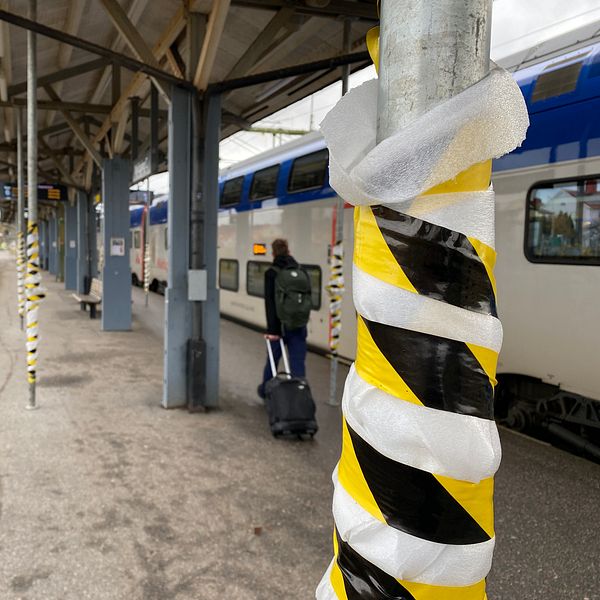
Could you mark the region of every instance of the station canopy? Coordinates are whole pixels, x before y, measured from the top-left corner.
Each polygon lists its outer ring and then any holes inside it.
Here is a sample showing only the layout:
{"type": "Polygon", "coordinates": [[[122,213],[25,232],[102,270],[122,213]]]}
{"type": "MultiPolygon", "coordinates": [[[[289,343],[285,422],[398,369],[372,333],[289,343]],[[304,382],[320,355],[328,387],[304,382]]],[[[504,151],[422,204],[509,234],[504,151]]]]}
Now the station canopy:
{"type": "Polygon", "coordinates": [[[103,157],[143,157],[150,147],[151,135],[158,140],[155,166],[158,171],[166,169],[169,92],[173,83],[196,88],[200,93],[231,80],[253,85],[246,87],[223,87],[222,137],[226,137],[312,93],[340,78],[340,62],[350,55],[351,70],[368,65],[364,34],[378,21],[376,0],[73,0],[38,1],[36,18],[28,16],[29,0],[0,0],[0,133],[0,181],[7,184],[16,181],[16,120],[20,110],[25,134],[26,128],[27,31],[36,32],[37,44],[39,175],[41,184],[58,184],[89,190],[95,185],[103,157]],[[257,75],[269,73],[260,84],[257,75]],[[344,48],[344,27],[349,34],[344,48]]]}

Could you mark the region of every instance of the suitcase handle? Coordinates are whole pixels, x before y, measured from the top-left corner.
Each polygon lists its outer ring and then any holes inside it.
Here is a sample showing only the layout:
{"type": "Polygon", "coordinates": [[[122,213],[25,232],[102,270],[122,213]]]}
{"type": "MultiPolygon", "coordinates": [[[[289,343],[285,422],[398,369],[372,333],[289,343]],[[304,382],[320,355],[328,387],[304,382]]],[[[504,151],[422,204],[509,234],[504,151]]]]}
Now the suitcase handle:
{"type": "MultiPolygon", "coordinates": [[[[289,379],[293,378],[292,377],[288,357],[285,345],[282,338],[279,338],[280,345],[284,364],[285,373],[289,379]]],[[[265,338],[266,343],[268,352],[269,360],[273,378],[277,377],[277,372],[275,363],[271,344],[271,340],[265,338]]]]}

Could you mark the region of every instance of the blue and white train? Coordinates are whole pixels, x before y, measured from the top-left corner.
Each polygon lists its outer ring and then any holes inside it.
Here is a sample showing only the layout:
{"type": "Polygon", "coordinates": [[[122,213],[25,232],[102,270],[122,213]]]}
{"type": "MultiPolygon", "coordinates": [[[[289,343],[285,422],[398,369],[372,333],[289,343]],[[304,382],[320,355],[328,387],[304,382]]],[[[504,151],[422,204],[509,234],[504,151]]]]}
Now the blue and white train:
{"type": "MultiPolygon", "coordinates": [[[[497,231],[499,311],[504,330],[504,343],[499,362],[498,403],[508,409],[508,421],[517,428],[560,421],[558,434],[566,438],[575,431],[579,437],[570,441],[583,445],[580,428],[585,427],[584,436],[599,434],[600,422],[600,325],[596,303],[600,293],[600,43],[570,52],[514,73],[529,108],[531,126],[523,146],[494,163],[493,180],[497,201],[497,231]]],[[[219,217],[219,282],[223,314],[254,326],[264,326],[263,275],[269,264],[269,244],[275,237],[287,238],[294,256],[308,268],[313,282],[315,309],[309,325],[309,343],[326,352],[329,338],[328,299],[325,289],[329,273],[328,258],[336,217],[336,195],[328,181],[328,153],[321,135],[314,133],[230,167],[221,173],[221,209],[219,217]]],[[[154,225],[151,211],[150,241],[153,254],[153,285],[158,288],[166,279],[166,245],[163,221],[157,218],[154,225]]],[[[346,278],[340,355],[353,359],[355,350],[356,323],[350,280],[346,278]]],[[[351,274],[352,209],[344,209],[345,273],[351,274]]],[[[139,279],[140,243],[132,245],[132,269],[139,279]]]]}

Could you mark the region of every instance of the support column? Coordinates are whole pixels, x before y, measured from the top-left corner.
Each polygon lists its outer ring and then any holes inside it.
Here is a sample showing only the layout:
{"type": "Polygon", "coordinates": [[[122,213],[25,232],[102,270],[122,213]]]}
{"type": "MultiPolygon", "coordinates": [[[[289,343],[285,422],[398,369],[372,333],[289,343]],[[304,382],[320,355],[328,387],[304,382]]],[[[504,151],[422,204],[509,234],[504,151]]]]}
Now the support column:
{"type": "Polygon", "coordinates": [[[40,246],[40,265],[41,269],[47,270],[48,268],[47,260],[48,246],[47,238],[48,228],[48,222],[45,220],[40,220],[39,224],[40,246]]]}
{"type": "Polygon", "coordinates": [[[130,162],[122,158],[104,159],[102,170],[102,194],[104,205],[104,230],[103,234],[104,262],[102,273],[103,290],[102,307],[102,331],[127,331],[131,329],[131,279],[129,259],[130,242],[129,237],[129,188],[130,162]]]}
{"type": "Polygon", "coordinates": [[[191,249],[190,266],[194,272],[204,272],[206,293],[204,300],[192,302],[192,328],[193,336],[190,342],[190,362],[188,402],[190,410],[196,410],[203,407],[210,408],[218,406],[219,379],[219,294],[216,285],[217,222],[219,198],[218,189],[218,174],[221,97],[217,95],[207,95],[201,106],[201,139],[193,142],[193,148],[199,153],[194,176],[198,182],[198,193],[192,193],[191,249]]]}
{"type": "Polygon", "coordinates": [[[173,87],[169,112],[168,153],[169,178],[168,221],[168,284],[165,294],[164,376],[162,407],[167,408],[185,406],[187,402],[187,348],[191,330],[191,306],[188,299],[189,231],[189,218],[192,176],[192,133],[193,127],[192,108],[195,95],[185,89],[173,87]]]}
{"type": "Polygon", "coordinates": [[[99,233],[97,229],[96,205],[94,204],[93,197],[90,197],[88,205],[87,228],[88,251],[89,259],[88,270],[91,278],[95,278],[99,277],[98,260],[98,255],[99,233]]]}
{"type": "Polygon", "coordinates": [[[77,290],[77,284],[78,240],[77,229],[77,206],[68,202],[65,206],[64,241],[65,245],[64,256],[64,281],[66,290],[77,290]]]}
{"type": "Polygon", "coordinates": [[[55,275],[57,274],[58,253],[58,217],[54,213],[50,218],[48,222],[49,228],[48,226],[49,252],[48,269],[49,273],[55,275]]]}
{"type": "Polygon", "coordinates": [[[89,213],[88,206],[88,195],[82,191],[78,191],[76,208],[77,216],[77,248],[76,271],[76,289],[78,293],[82,294],[86,292],[86,279],[89,275],[88,236],[87,226],[89,213]]]}
{"type": "Polygon", "coordinates": [[[202,314],[206,355],[206,384],[204,400],[204,406],[210,408],[218,406],[219,382],[219,350],[220,318],[219,291],[217,287],[217,265],[219,186],[219,150],[221,119],[221,95],[209,95],[205,102],[204,156],[202,178],[202,196],[205,200],[204,249],[204,267],[207,272],[207,300],[202,303],[202,314]]]}

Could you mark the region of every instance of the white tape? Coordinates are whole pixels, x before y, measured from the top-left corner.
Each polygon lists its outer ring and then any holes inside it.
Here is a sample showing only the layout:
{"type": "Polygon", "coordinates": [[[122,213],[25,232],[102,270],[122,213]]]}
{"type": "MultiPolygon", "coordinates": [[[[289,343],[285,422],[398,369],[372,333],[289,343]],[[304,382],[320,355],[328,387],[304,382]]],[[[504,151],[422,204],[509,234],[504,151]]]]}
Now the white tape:
{"type": "Polygon", "coordinates": [[[470,311],[411,292],[384,282],[353,265],[353,298],[357,312],[369,320],[393,326],[452,339],[485,347],[499,352],[502,342],[502,327],[499,319],[492,316],[470,311]]]}
{"type": "Polygon", "coordinates": [[[342,409],[349,426],[372,447],[382,454],[398,462],[429,472],[459,480],[476,483],[495,474],[501,459],[501,448],[497,428],[494,421],[423,407],[390,395],[363,380],[352,365],[345,384],[342,402],[342,409]]]}
{"type": "Polygon", "coordinates": [[[442,586],[466,586],[474,584],[484,579],[490,569],[495,542],[495,538],[478,544],[458,545],[441,544],[418,538],[402,531],[393,528],[375,519],[355,501],[338,481],[336,469],[334,476],[333,514],[340,537],[365,559],[397,579],[442,586]]]}
{"type": "Polygon", "coordinates": [[[316,600],[338,600],[336,595],[331,584],[331,572],[335,561],[335,557],[331,562],[327,570],[323,576],[316,590],[316,600]]]}
{"type": "Polygon", "coordinates": [[[395,134],[376,145],[376,133],[378,82],[374,79],[347,93],[327,115],[320,126],[330,152],[330,183],[340,196],[350,203],[368,205],[407,202],[434,186],[450,180],[472,165],[501,156],[519,146],[524,139],[529,122],[526,106],[519,87],[508,72],[496,67],[483,79],[460,94],[435,107],[395,134]]]}

